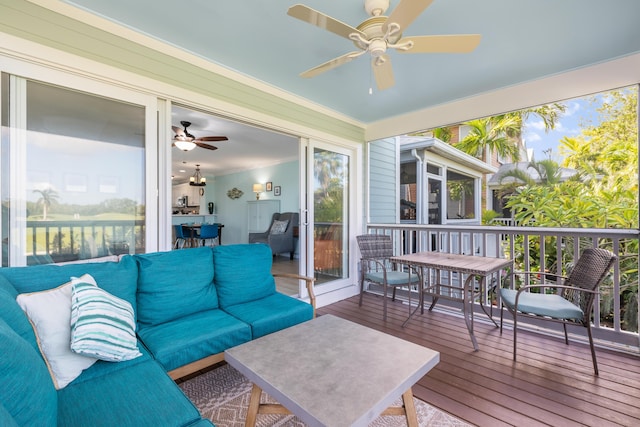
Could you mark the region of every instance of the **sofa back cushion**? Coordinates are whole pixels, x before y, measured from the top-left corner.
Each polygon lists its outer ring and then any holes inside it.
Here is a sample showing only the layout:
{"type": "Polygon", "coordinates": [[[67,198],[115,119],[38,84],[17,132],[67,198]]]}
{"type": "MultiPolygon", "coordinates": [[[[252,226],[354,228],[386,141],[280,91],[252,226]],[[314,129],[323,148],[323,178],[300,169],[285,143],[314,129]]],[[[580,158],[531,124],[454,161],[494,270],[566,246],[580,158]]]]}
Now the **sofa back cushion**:
{"type": "Polygon", "coordinates": [[[272,261],[272,254],[269,246],[262,244],[240,244],[234,245],[217,246],[213,248],[213,260],[215,271],[215,276],[214,280],[221,308],[256,300],[270,295],[276,292],[275,281],[271,273],[272,261]]]}
{"type": "Polygon", "coordinates": [[[218,308],[218,298],[213,284],[214,268],[212,252],[210,247],[201,247],[163,252],[135,255],[139,268],[137,303],[138,322],[141,327],[161,324],[175,319],[206,310],[218,308]]]}
{"type": "Polygon", "coordinates": [[[16,298],[18,294],[13,286],[1,273],[4,269],[0,269],[0,318],[6,322],[9,327],[13,330],[21,337],[30,343],[34,349],[38,349],[36,337],[31,324],[27,316],[17,303],[16,298]]]}
{"type": "Polygon", "coordinates": [[[131,303],[136,308],[136,291],[138,272],[137,265],[132,256],[125,256],[118,262],[105,262],[59,265],[53,264],[24,267],[17,267],[3,268],[0,274],[4,275],[19,293],[25,293],[36,292],[57,287],[69,281],[71,277],[80,277],[85,274],[89,274],[94,278],[101,288],[110,293],[131,303]]]}
{"type": "Polygon", "coordinates": [[[0,319],[0,382],[2,389],[0,395],[0,404],[19,426],[55,426],[57,422],[57,395],[47,368],[44,361],[38,351],[11,329],[7,323],[0,319]]]}

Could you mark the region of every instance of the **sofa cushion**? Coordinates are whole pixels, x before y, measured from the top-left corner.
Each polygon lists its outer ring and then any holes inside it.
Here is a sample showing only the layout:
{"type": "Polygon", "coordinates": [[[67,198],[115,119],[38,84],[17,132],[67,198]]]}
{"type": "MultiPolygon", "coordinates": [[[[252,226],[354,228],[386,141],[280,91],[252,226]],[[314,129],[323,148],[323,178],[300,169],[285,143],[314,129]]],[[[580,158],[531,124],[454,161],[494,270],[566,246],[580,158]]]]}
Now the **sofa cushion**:
{"type": "Polygon", "coordinates": [[[286,220],[281,221],[279,220],[274,220],[272,226],[270,230],[270,234],[284,234],[287,229],[288,223],[290,221],[286,220]]]}
{"type": "Polygon", "coordinates": [[[214,267],[211,248],[207,247],[196,248],[154,253],[135,255],[139,267],[138,290],[137,298],[138,302],[137,312],[139,325],[151,326],[161,324],[185,316],[202,311],[218,308],[218,299],[213,283],[214,267]]]}
{"type": "Polygon", "coordinates": [[[4,320],[17,334],[29,342],[34,349],[38,349],[37,341],[32,327],[25,313],[16,302],[17,292],[13,286],[1,273],[5,269],[0,269],[0,318],[4,320]]]}
{"type": "Polygon", "coordinates": [[[159,363],[168,371],[172,370],[205,357],[222,352],[228,348],[247,342],[251,339],[251,328],[245,323],[219,309],[214,309],[200,312],[166,323],[155,326],[141,327],[138,332],[141,339],[149,349],[159,363]]]}
{"type": "Polygon", "coordinates": [[[142,355],[134,359],[129,360],[116,363],[99,360],[90,367],[82,372],[70,385],[75,385],[81,383],[81,382],[92,381],[97,378],[104,376],[123,369],[127,369],[131,366],[148,361],[153,360],[153,358],[149,352],[139,340],[138,345],[138,349],[142,355]]]}
{"type": "Polygon", "coordinates": [[[271,273],[272,261],[272,254],[269,246],[262,244],[240,244],[234,245],[217,246],[213,248],[213,259],[215,271],[214,280],[221,308],[225,309],[230,306],[260,299],[276,293],[275,281],[271,273]]]}
{"type": "Polygon", "coordinates": [[[19,427],[19,425],[18,425],[13,417],[4,406],[0,402],[0,425],[4,427],[19,427]]]}
{"type": "Polygon", "coordinates": [[[71,350],[76,353],[106,361],[119,362],[132,359],[142,355],[137,348],[136,326],[133,309],[130,303],[112,295],[100,288],[91,275],[86,274],[78,278],[72,278],[71,324],[71,350]]]}
{"type": "Polygon", "coordinates": [[[43,291],[20,294],[17,298],[17,302],[27,314],[34,328],[37,337],[39,348],[47,363],[55,388],[59,389],[63,388],[77,377],[85,369],[92,365],[97,359],[80,355],[72,352],[70,347],[71,337],[70,323],[71,315],[71,305],[72,283],[68,282],[60,286],[43,291]]]}
{"type": "MultiPolygon", "coordinates": [[[[11,416],[17,425],[24,426],[55,426],[57,417],[57,396],[50,375],[44,362],[38,351],[11,329],[6,322],[0,319],[0,382],[2,389],[0,393],[0,403],[11,416]]],[[[0,416],[0,421],[4,417],[0,416]]]]}
{"type": "Polygon", "coordinates": [[[58,392],[58,425],[63,426],[122,427],[183,426],[188,425],[200,419],[200,415],[195,407],[155,361],[149,360],[142,363],[133,363],[126,369],[119,369],[89,381],[75,382],[58,392]]]}
{"type": "Polygon", "coordinates": [[[280,293],[275,293],[264,298],[224,308],[226,312],[251,325],[252,335],[253,339],[260,337],[279,330],[284,329],[313,318],[313,307],[309,304],[305,302],[280,293]]]}
{"type": "Polygon", "coordinates": [[[71,277],[79,277],[85,274],[91,274],[104,290],[131,303],[135,310],[136,304],[136,292],[138,273],[137,265],[132,256],[128,255],[122,258],[120,262],[111,262],[59,265],[54,264],[23,267],[16,267],[2,268],[0,274],[4,275],[19,293],[36,292],[56,287],[70,280],[71,277]]]}

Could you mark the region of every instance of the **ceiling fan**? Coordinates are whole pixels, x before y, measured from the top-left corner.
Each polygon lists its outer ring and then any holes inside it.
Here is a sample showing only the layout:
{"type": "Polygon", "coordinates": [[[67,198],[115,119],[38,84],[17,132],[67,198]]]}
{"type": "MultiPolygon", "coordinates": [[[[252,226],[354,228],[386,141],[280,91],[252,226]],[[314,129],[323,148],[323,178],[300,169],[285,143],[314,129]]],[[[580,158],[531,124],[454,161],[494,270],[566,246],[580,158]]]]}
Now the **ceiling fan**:
{"type": "Polygon", "coordinates": [[[333,59],[300,74],[301,77],[310,78],[344,64],[368,52],[372,59],[371,63],[378,89],[382,90],[392,87],[395,83],[391,62],[386,50],[392,48],[401,53],[467,53],[473,51],[479,43],[481,38],[479,34],[403,36],[402,33],[434,0],[402,0],[387,18],[384,14],[389,6],[389,0],[364,0],[364,8],[371,17],[362,22],[355,28],[336,19],[301,4],[292,5],[288,10],[288,15],[336,34],[352,41],[359,50],[351,52],[333,59]]]}
{"type": "Polygon", "coordinates": [[[188,132],[187,128],[192,124],[188,121],[182,121],[180,122],[184,129],[182,129],[176,126],[172,126],[172,128],[175,133],[174,140],[172,145],[184,151],[189,151],[193,149],[197,146],[201,148],[212,150],[216,150],[218,148],[205,142],[205,141],[209,142],[214,141],[225,141],[229,139],[225,136],[216,136],[196,137],[188,132]]]}

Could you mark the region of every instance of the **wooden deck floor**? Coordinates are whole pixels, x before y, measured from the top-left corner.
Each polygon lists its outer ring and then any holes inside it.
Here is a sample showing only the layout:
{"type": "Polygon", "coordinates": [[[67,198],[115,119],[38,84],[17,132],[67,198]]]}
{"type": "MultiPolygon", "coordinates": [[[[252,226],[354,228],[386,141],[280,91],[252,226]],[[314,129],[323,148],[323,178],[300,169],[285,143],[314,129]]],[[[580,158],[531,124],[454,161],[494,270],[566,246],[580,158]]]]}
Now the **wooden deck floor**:
{"type": "Polygon", "coordinates": [[[640,426],[640,356],[597,349],[600,376],[594,376],[588,345],[572,342],[568,346],[561,340],[518,330],[518,362],[512,362],[512,330],[506,328],[502,337],[496,327],[481,321],[480,316],[476,317],[475,330],[480,350],[474,353],[463,318],[443,312],[435,311],[416,315],[405,328],[401,326],[408,313],[408,305],[389,301],[387,323],[382,322],[382,297],[366,293],[362,307],[358,307],[358,296],[318,309],[318,315],[332,314],[439,351],[441,355],[441,362],[412,388],[415,396],[474,425],[483,426],[640,426]]]}

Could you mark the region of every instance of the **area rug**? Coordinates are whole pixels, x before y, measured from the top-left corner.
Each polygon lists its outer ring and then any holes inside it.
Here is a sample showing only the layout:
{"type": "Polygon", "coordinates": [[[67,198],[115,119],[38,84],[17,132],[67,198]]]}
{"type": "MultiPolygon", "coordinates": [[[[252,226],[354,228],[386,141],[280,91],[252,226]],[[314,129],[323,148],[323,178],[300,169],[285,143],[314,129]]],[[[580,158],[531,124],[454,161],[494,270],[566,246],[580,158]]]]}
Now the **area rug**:
{"type": "MultiPolygon", "coordinates": [[[[210,419],[218,427],[243,427],[250,398],[251,384],[242,374],[229,365],[224,365],[215,369],[179,384],[182,389],[199,410],[203,417],[210,419]]],[[[420,426],[465,427],[470,425],[429,405],[421,400],[414,398],[420,426]]],[[[306,425],[293,415],[266,415],[259,415],[257,425],[261,427],[303,427],[306,425]]],[[[381,416],[370,425],[374,427],[384,427],[407,426],[404,417],[397,416],[381,416]]],[[[277,403],[274,399],[263,392],[262,402],[277,403]]],[[[393,404],[399,406],[401,400],[393,404]]]]}

